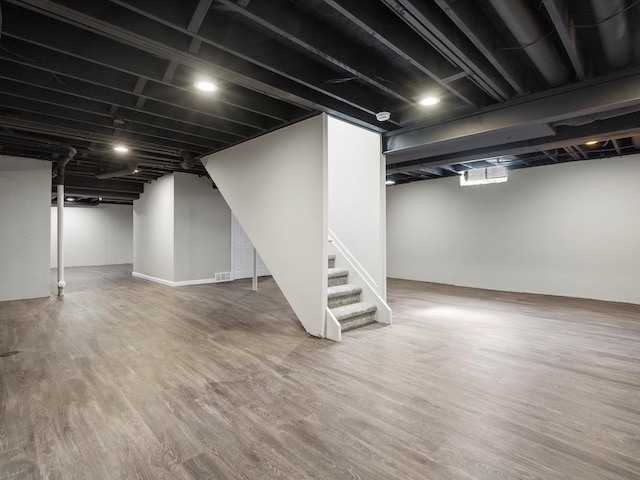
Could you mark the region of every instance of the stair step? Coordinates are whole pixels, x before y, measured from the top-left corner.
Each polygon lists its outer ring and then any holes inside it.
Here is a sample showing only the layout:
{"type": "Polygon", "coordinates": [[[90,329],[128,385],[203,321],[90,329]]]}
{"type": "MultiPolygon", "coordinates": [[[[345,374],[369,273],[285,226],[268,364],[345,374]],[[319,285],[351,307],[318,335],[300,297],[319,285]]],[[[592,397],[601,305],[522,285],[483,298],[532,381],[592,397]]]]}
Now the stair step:
{"type": "Polygon", "coordinates": [[[330,286],[327,291],[328,307],[333,308],[360,302],[360,297],[362,290],[360,286],[349,284],[342,285],[330,286]]]}
{"type": "Polygon", "coordinates": [[[348,274],[348,270],[339,268],[328,268],[328,286],[343,285],[347,283],[348,274]]]}
{"type": "Polygon", "coordinates": [[[335,267],[335,263],[336,255],[334,254],[329,254],[328,257],[328,266],[329,268],[333,268],[335,267]]]}
{"type": "Polygon", "coordinates": [[[330,309],[341,325],[341,330],[345,331],[375,322],[375,318],[377,307],[373,304],[365,302],[360,302],[330,309]]]}

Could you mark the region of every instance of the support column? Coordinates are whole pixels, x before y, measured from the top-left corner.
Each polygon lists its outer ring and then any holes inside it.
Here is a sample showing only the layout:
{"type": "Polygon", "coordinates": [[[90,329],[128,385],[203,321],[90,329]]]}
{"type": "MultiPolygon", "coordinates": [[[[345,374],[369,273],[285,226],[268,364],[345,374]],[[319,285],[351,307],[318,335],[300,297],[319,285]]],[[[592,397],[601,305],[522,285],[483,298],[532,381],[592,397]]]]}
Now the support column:
{"type": "Polygon", "coordinates": [[[253,291],[257,291],[258,287],[257,268],[257,252],[254,246],[253,249],[253,262],[252,271],[253,273],[252,278],[253,280],[252,285],[252,289],[253,291]]]}
{"type": "Polygon", "coordinates": [[[64,296],[64,289],[66,284],[64,278],[64,198],[64,185],[58,183],[57,188],[57,276],[58,296],[64,296]]]}

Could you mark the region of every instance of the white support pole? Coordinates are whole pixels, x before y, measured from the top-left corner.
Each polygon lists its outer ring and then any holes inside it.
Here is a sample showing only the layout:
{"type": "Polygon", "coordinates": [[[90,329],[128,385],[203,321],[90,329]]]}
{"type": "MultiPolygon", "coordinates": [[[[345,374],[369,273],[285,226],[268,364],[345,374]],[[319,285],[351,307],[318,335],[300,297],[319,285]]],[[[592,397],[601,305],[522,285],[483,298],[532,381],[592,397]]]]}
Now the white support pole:
{"type": "Polygon", "coordinates": [[[253,278],[252,289],[253,291],[257,291],[258,287],[257,268],[257,252],[254,246],[253,248],[253,278]]]}
{"type": "Polygon", "coordinates": [[[64,296],[64,289],[66,284],[64,278],[64,185],[60,184],[57,187],[57,276],[58,280],[57,284],[58,288],[58,296],[64,296]]]}

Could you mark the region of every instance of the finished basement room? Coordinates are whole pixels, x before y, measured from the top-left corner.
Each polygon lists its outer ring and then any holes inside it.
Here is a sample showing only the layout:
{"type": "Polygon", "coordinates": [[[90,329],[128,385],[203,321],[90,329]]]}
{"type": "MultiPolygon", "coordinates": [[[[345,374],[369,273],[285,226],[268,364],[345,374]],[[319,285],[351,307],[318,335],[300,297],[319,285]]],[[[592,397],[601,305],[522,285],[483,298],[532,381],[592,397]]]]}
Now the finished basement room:
{"type": "Polygon", "coordinates": [[[265,480],[269,479],[362,480],[628,480],[640,478],[640,191],[640,16],[640,2],[633,0],[185,0],[177,3],[146,0],[0,0],[0,396],[0,480],[265,480]]]}

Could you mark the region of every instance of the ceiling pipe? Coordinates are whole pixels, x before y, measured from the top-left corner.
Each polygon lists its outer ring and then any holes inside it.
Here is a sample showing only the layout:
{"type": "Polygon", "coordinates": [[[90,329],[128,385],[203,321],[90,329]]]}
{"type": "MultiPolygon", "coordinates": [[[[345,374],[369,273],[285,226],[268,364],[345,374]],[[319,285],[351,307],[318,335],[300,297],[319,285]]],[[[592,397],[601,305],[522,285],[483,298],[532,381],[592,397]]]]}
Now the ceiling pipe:
{"type": "Polygon", "coordinates": [[[67,156],[58,164],[57,175],[57,181],[58,185],[64,185],[64,178],[66,166],[74,157],[77,153],[77,151],[74,147],[70,146],[65,146],[68,150],[67,156]]]}
{"type": "Polygon", "coordinates": [[[71,146],[67,146],[68,152],[66,157],[58,164],[57,175],[57,281],[58,297],[64,296],[64,289],[66,285],[64,278],[64,203],[65,193],[64,189],[65,171],[66,166],[73,158],[77,153],[76,149],[71,146]]]}
{"type": "Polygon", "coordinates": [[[488,0],[491,4],[533,63],[543,76],[549,85],[558,86],[566,82],[569,73],[567,68],[560,58],[557,52],[543,31],[533,12],[524,0],[488,0]]]}
{"type": "Polygon", "coordinates": [[[137,172],[137,162],[128,162],[125,168],[97,173],[94,175],[99,179],[107,179],[122,176],[129,175],[137,172]]]}
{"type": "Polygon", "coordinates": [[[625,9],[625,0],[591,0],[600,37],[608,65],[613,69],[618,69],[628,65],[631,60],[631,44],[628,24],[625,9]]]}
{"type": "Polygon", "coordinates": [[[185,151],[181,151],[182,160],[181,160],[180,164],[183,169],[188,170],[192,168],[195,164],[196,161],[191,152],[185,151]]]}

